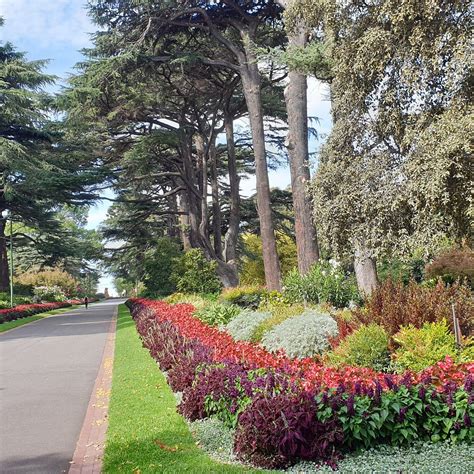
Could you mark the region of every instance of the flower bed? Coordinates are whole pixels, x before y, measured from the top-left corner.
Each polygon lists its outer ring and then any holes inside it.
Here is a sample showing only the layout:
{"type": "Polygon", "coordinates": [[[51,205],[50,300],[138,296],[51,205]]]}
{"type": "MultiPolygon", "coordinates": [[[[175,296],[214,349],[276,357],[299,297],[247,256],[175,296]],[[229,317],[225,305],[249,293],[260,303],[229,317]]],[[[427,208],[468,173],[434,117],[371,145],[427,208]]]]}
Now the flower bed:
{"type": "Polygon", "coordinates": [[[71,306],[71,304],[67,302],[56,302],[52,303],[30,304],[23,305],[19,305],[12,308],[0,310],[0,323],[11,321],[22,318],[49,311],[57,309],[71,306]]]}
{"type": "Polygon", "coordinates": [[[144,344],[166,372],[172,390],[184,393],[179,409],[190,421],[215,416],[236,429],[234,449],[239,458],[263,467],[283,467],[302,459],[334,463],[345,451],[387,443],[398,445],[424,439],[435,441],[443,439],[474,441],[471,419],[474,415],[473,364],[455,364],[449,359],[418,374],[389,375],[358,367],[331,368],[309,359],[290,359],[284,353],[272,354],[255,344],[234,340],[229,334],[208,326],[192,316],[192,305],[174,305],[136,298],[128,302],[144,344]]]}

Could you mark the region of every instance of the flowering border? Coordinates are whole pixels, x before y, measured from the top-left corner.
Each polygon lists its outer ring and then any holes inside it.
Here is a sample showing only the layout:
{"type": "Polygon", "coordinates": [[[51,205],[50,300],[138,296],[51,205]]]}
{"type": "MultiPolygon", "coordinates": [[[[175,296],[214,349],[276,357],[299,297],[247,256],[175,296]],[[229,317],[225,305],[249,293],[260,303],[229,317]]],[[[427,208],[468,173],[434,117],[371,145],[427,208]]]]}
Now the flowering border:
{"type": "Polygon", "coordinates": [[[192,316],[193,306],[184,304],[170,305],[163,302],[140,299],[127,301],[145,346],[167,375],[169,384],[174,392],[182,392],[182,401],[177,409],[188,419],[193,420],[214,416],[235,429],[234,450],[240,459],[265,468],[285,467],[301,459],[327,463],[333,466],[345,452],[386,443],[399,445],[421,440],[435,441],[448,439],[452,441],[474,442],[472,423],[474,415],[474,389],[473,364],[455,364],[449,358],[418,374],[389,375],[348,366],[343,370],[331,369],[309,359],[289,359],[284,353],[272,354],[254,344],[234,340],[227,333],[208,326],[192,316]]]}

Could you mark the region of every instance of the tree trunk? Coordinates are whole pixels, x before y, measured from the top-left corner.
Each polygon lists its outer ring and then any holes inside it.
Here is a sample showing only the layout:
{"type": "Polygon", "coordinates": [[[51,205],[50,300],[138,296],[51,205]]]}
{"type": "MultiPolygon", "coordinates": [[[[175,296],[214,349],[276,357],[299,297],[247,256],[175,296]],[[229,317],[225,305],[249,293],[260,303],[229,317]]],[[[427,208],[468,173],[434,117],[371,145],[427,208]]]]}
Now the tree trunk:
{"type": "MultiPolygon", "coordinates": [[[[289,128],[287,138],[287,143],[290,165],[291,183],[295,221],[295,232],[297,251],[298,269],[301,274],[307,273],[310,268],[319,258],[316,230],[312,218],[312,206],[306,191],[306,187],[310,180],[308,148],[307,101],[307,80],[306,75],[293,71],[289,71],[289,82],[285,90],[285,97],[289,128]]],[[[288,36],[290,46],[306,46],[307,34],[304,28],[299,28],[288,36]]]]}
{"type": "Polygon", "coordinates": [[[7,247],[5,231],[6,224],[6,220],[0,217],[0,291],[5,292],[10,291],[10,284],[9,265],[7,247]]]}
{"type": "Polygon", "coordinates": [[[180,138],[181,144],[180,148],[181,152],[181,157],[183,162],[184,176],[184,183],[186,188],[184,201],[187,207],[188,218],[189,240],[190,248],[200,247],[200,234],[199,230],[200,222],[200,194],[195,185],[195,168],[193,162],[191,142],[192,142],[191,137],[183,130],[180,138]]]}
{"type": "Polygon", "coordinates": [[[277,251],[273,222],[272,223],[270,192],[265,145],[265,141],[263,117],[261,102],[261,80],[255,55],[252,50],[251,42],[248,37],[244,37],[244,43],[246,47],[246,63],[241,65],[241,78],[248,111],[252,136],[253,150],[255,159],[256,177],[257,204],[260,223],[261,236],[266,285],[269,290],[281,290],[280,271],[280,266],[277,251]]]}
{"type": "Polygon", "coordinates": [[[227,146],[229,180],[230,188],[230,209],[229,226],[225,238],[225,248],[224,253],[226,262],[236,265],[237,255],[237,250],[238,235],[240,223],[240,196],[239,183],[240,179],[237,170],[237,163],[235,149],[233,122],[233,117],[226,116],[225,119],[225,126],[227,146]]]}
{"type": "Polygon", "coordinates": [[[222,259],[218,258],[210,241],[207,226],[207,159],[202,138],[201,136],[195,140],[196,149],[198,154],[202,152],[202,175],[201,186],[206,192],[201,195],[195,184],[195,171],[193,164],[190,144],[183,140],[181,149],[186,180],[186,190],[185,194],[186,198],[182,201],[186,203],[189,220],[189,240],[190,248],[200,248],[203,252],[206,258],[210,260],[216,260],[218,265],[216,272],[224,287],[233,287],[238,285],[238,276],[236,268],[226,263],[222,259]]]}
{"type": "Polygon", "coordinates": [[[190,230],[189,213],[189,209],[187,193],[185,191],[180,194],[178,206],[180,212],[184,212],[185,214],[179,214],[180,231],[180,235],[183,246],[185,252],[191,249],[190,230]]]}
{"type": "Polygon", "coordinates": [[[213,137],[211,143],[209,144],[210,166],[210,174],[212,198],[212,223],[214,248],[217,258],[223,260],[222,241],[222,224],[221,211],[219,199],[219,188],[217,166],[217,154],[215,144],[215,137],[213,137]]]}
{"type": "Polygon", "coordinates": [[[178,209],[177,196],[174,194],[167,198],[170,213],[167,217],[167,236],[172,239],[176,239],[179,235],[178,230],[178,222],[177,213],[178,209]]]}
{"type": "Polygon", "coordinates": [[[370,296],[372,292],[377,286],[378,282],[375,259],[371,256],[369,251],[364,242],[355,242],[354,263],[354,267],[359,291],[362,297],[366,298],[370,296]]]}

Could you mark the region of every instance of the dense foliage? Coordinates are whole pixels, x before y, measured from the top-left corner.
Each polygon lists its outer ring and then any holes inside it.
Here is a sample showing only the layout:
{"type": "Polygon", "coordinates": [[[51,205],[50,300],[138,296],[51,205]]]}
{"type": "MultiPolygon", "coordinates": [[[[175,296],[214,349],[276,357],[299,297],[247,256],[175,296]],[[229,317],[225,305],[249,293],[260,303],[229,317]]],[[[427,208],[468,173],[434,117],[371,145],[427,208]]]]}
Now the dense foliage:
{"type": "MultiPolygon", "coordinates": [[[[343,339],[341,343],[331,352],[327,355],[329,364],[337,365],[351,365],[371,368],[380,371],[386,370],[390,366],[389,337],[384,328],[373,323],[367,326],[363,325],[343,339]]],[[[424,368],[444,358],[444,355],[442,357],[421,368],[424,368]]]]}
{"type": "Polygon", "coordinates": [[[307,274],[302,275],[295,269],[290,272],[284,280],[284,294],[290,301],[310,303],[316,304],[321,303],[328,303],[338,307],[345,307],[352,303],[359,302],[359,296],[356,284],[354,280],[343,272],[341,268],[328,262],[321,262],[312,267],[307,274]]]}
{"type": "Polygon", "coordinates": [[[129,305],[144,343],[163,370],[167,371],[172,389],[184,392],[179,410],[192,421],[214,415],[229,426],[236,426],[234,447],[238,457],[264,467],[281,467],[291,465],[300,458],[333,464],[348,450],[385,444],[402,445],[415,440],[449,440],[473,442],[472,422],[474,389],[472,364],[454,364],[450,358],[418,374],[389,375],[348,366],[339,371],[308,360],[289,359],[282,354],[273,355],[252,344],[234,341],[229,335],[207,325],[192,316],[193,307],[186,305],[169,306],[165,303],[131,299],[129,305]]]}
{"type": "Polygon", "coordinates": [[[470,289],[457,283],[450,286],[446,286],[439,282],[433,287],[419,285],[412,281],[406,287],[403,283],[387,280],[376,289],[364,307],[355,311],[355,316],[363,322],[369,324],[373,322],[379,324],[385,328],[390,335],[397,333],[401,326],[407,326],[411,324],[416,327],[421,327],[424,323],[445,320],[449,321],[452,327],[452,313],[453,307],[460,324],[462,333],[465,337],[471,335],[474,328],[474,299],[470,289]]]}
{"type": "Polygon", "coordinates": [[[201,250],[197,249],[193,249],[185,253],[175,267],[175,276],[177,289],[182,292],[189,293],[202,293],[207,294],[218,293],[221,288],[221,284],[216,275],[216,271],[217,263],[213,261],[208,261],[201,250]]]}

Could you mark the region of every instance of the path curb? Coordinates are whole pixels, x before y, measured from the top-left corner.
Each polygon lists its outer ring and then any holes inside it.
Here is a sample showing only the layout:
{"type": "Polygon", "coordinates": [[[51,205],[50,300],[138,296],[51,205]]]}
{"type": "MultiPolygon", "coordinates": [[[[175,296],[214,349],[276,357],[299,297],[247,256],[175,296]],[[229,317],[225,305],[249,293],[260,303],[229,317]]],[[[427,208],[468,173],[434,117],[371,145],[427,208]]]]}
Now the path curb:
{"type": "Polygon", "coordinates": [[[108,410],[112,380],[115,345],[116,328],[118,312],[118,305],[109,327],[109,331],[105,345],[101,363],[88,406],[86,414],[68,474],[100,474],[101,472],[106,433],[108,426],[108,410]]]}

